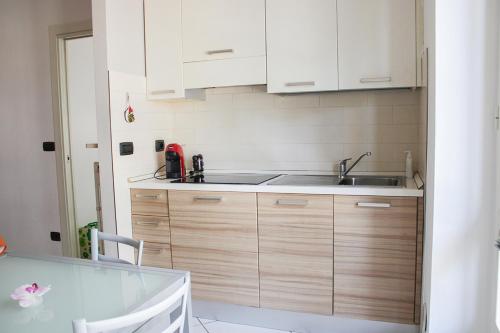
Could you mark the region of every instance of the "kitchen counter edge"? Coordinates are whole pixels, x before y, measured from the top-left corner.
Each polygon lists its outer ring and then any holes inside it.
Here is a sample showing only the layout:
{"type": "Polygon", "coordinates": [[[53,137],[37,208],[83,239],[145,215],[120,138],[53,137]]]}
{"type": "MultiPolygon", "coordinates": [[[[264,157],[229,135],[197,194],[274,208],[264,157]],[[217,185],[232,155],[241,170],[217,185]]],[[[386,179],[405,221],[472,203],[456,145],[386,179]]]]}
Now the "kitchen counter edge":
{"type": "Polygon", "coordinates": [[[373,196],[413,197],[423,197],[423,190],[417,189],[413,181],[409,181],[406,187],[393,188],[387,187],[376,187],[362,186],[358,187],[344,186],[300,186],[268,185],[264,184],[256,185],[248,185],[210,184],[199,184],[171,183],[167,180],[148,179],[129,183],[129,188],[134,189],[173,190],[198,191],[231,192],[279,193],[298,194],[315,194],[334,195],[373,196]]]}

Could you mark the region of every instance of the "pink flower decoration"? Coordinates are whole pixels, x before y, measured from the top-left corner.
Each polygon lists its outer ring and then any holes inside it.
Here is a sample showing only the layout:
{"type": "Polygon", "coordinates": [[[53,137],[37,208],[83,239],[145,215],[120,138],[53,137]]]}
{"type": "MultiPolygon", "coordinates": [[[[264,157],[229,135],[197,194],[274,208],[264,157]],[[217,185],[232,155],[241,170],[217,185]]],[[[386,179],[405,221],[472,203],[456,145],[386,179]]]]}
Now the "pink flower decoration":
{"type": "Polygon", "coordinates": [[[51,287],[49,286],[45,287],[41,287],[34,283],[30,285],[26,284],[21,286],[15,289],[11,296],[12,299],[18,301],[20,306],[24,308],[34,306],[41,304],[43,300],[42,296],[49,291],[50,291],[51,287]]]}

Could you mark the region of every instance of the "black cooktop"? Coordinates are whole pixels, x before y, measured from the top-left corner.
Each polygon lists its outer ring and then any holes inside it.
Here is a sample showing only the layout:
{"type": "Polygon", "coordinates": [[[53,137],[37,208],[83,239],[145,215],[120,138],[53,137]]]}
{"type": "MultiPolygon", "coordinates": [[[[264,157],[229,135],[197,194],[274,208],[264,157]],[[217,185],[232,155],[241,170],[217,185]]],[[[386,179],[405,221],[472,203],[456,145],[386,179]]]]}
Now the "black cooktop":
{"type": "Polygon", "coordinates": [[[176,180],[170,182],[173,183],[189,183],[212,184],[223,184],[246,185],[258,185],[270,180],[279,176],[279,174],[271,175],[273,174],[250,174],[246,173],[234,174],[202,174],[190,176],[176,180]]]}

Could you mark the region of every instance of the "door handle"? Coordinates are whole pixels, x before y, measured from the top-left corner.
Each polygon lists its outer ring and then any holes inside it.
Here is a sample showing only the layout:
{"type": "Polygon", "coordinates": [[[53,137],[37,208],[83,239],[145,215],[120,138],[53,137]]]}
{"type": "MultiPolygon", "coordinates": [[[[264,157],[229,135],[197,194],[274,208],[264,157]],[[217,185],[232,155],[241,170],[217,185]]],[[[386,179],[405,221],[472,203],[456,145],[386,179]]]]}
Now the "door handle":
{"type": "Polygon", "coordinates": [[[88,143],[85,145],[87,149],[97,149],[98,147],[98,143],[88,143]]]}
{"type": "Polygon", "coordinates": [[[217,50],[212,50],[206,51],[207,56],[208,55],[211,55],[227,53],[234,53],[234,50],[232,49],[221,49],[217,50]]]}
{"type": "Polygon", "coordinates": [[[308,200],[294,200],[280,199],[276,201],[276,204],[282,206],[307,206],[308,204],[308,200]]]}
{"type": "Polygon", "coordinates": [[[389,203],[372,203],[362,202],[358,202],[357,205],[358,207],[375,208],[391,208],[391,204],[389,203]]]}

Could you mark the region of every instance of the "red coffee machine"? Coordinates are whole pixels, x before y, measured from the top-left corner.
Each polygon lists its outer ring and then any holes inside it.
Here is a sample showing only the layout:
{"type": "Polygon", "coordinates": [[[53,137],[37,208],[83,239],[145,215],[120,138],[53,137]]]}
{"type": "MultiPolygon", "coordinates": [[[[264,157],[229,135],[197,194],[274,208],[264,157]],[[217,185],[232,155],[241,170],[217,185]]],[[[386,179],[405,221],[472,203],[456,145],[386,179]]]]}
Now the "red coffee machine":
{"type": "Polygon", "coordinates": [[[183,150],[180,144],[172,143],[174,144],[168,144],[165,151],[166,167],[166,177],[169,178],[176,178],[174,179],[182,178],[186,176],[186,172],[184,156],[183,150]]]}

